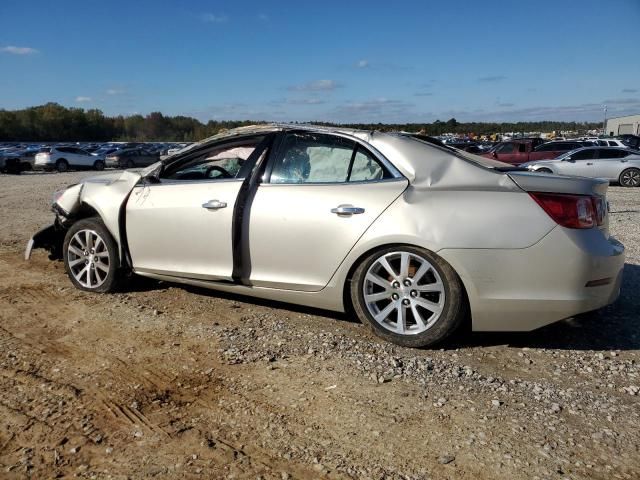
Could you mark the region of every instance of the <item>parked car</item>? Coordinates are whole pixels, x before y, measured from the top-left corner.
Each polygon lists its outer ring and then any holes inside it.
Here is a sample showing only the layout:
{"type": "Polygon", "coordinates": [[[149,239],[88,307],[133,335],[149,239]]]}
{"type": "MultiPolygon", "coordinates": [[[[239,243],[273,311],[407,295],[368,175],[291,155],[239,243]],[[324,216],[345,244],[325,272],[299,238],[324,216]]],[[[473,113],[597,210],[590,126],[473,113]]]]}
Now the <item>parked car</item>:
{"type": "Polygon", "coordinates": [[[629,134],[623,134],[625,135],[620,135],[619,138],[624,144],[624,145],[628,147],[636,150],[640,150],[640,136],[629,134]]]}
{"type": "Polygon", "coordinates": [[[106,156],[106,164],[108,167],[119,168],[127,168],[144,167],[153,164],[159,160],[159,156],[156,154],[150,153],[145,150],[138,148],[134,148],[132,149],[120,150],[106,156]]]}
{"type": "Polygon", "coordinates": [[[18,174],[21,172],[20,157],[16,153],[12,152],[0,152],[0,173],[18,174]]]}
{"type": "Polygon", "coordinates": [[[79,148],[70,146],[56,146],[43,148],[40,152],[35,155],[35,161],[33,167],[36,170],[56,170],[59,172],[65,172],[71,168],[76,169],[90,169],[103,170],[105,165],[104,161],[79,148]]]}
{"type": "Polygon", "coordinates": [[[442,341],[468,320],[473,330],[529,330],[612,303],[618,296],[624,262],[624,246],[609,235],[605,180],[538,174],[402,134],[307,126],[263,125],[232,130],[189,147],[178,155],[140,171],[129,170],[103,175],[56,193],[53,208],[57,216],[54,224],[33,235],[24,254],[28,259],[33,248],[45,248],[63,261],[73,286],[89,292],[110,292],[123,287],[129,271],[147,277],[332,310],[351,311],[381,337],[403,346],[420,347],[442,341]]]}
{"type": "Polygon", "coordinates": [[[120,149],[116,147],[102,147],[92,152],[90,152],[93,156],[98,157],[102,160],[105,161],[107,155],[113,154],[113,153],[118,151],[120,149]]]}
{"type": "Polygon", "coordinates": [[[599,139],[595,142],[597,147],[598,146],[605,146],[618,147],[625,148],[629,146],[622,141],[623,140],[615,139],[599,139]]]}
{"type": "Polygon", "coordinates": [[[41,149],[37,147],[35,148],[28,148],[20,152],[19,151],[20,171],[28,171],[33,170],[35,162],[35,157],[41,149]]]}
{"type": "Polygon", "coordinates": [[[611,147],[585,147],[567,153],[553,160],[533,162],[521,165],[529,170],[539,172],[581,176],[595,178],[604,178],[612,182],[616,182],[625,187],[640,187],[640,151],[635,151],[627,148],[611,147]]]}
{"type": "Polygon", "coordinates": [[[585,143],[577,141],[553,141],[536,145],[532,142],[528,140],[514,140],[497,144],[493,149],[486,153],[482,154],[482,156],[515,165],[519,165],[527,162],[554,158],[568,151],[583,147],[585,143]]]}

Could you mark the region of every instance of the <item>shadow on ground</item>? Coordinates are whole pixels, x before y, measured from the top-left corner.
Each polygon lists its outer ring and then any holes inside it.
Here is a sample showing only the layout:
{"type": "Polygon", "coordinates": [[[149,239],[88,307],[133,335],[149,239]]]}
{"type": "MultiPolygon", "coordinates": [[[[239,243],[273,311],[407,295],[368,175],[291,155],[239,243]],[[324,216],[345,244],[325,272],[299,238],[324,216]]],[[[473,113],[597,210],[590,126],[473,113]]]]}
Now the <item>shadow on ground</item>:
{"type": "MultiPolygon", "coordinates": [[[[614,304],[600,310],[555,323],[532,332],[502,333],[464,333],[437,347],[448,349],[504,345],[518,348],[522,347],[576,350],[629,350],[640,349],[640,292],[637,287],[640,283],[640,265],[625,264],[623,283],[620,297],[614,304]]],[[[203,288],[182,285],[183,289],[197,295],[214,296],[231,301],[235,301],[327,318],[336,321],[351,323],[357,322],[353,314],[345,314],[222,292],[216,292],[203,288]]],[[[135,276],[130,286],[129,291],[144,291],[164,289],[176,285],[135,276]]]]}

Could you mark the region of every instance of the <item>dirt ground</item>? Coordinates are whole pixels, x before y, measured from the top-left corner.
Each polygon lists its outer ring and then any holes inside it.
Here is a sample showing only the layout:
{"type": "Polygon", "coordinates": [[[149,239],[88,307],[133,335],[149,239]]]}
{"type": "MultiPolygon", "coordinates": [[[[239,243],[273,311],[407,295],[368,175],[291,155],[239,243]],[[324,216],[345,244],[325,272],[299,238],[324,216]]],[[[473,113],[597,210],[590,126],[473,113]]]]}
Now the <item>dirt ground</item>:
{"type": "Polygon", "coordinates": [[[54,190],[76,182],[87,173],[13,175],[0,177],[0,478],[236,478],[515,479],[640,478],[640,312],[640,189],[610,188],[611,230],[627,247],[625,278],[620,301],[592,316],[568,320],[528,334],[471,334],[434,350],[402,349],[380,340],[346,316],[151,281],[135,281],[130,292],[112,295],[89,294],[73,289],[60,262],[50,262],[41,250],[28,263],[21,258],[28,236],[53,218],[47,206],[54,190]]]}

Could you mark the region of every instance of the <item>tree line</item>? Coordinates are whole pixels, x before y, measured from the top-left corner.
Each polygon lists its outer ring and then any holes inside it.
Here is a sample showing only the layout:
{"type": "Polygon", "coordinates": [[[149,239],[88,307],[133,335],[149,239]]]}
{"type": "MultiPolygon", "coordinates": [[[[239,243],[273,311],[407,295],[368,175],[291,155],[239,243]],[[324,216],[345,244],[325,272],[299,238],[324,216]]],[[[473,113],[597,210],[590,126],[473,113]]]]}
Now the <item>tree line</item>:
{"type": "MultiPolygon", "coordinates": [[[[99,109],[68,108],[56,103],[48,103],[44,105],[17,110],[0,109],[0,141],[179,141],[196,141],[218,133],[222,130],[259,123],[266,123],[247,120],[241,121],[218,121],[210,120],[204,123],[194,118],[185,116],[166,116],[159,112],[153,112],[147,115],[107,116],[99,109]]],[[[486,134],[510,132],[584,131],[600,127],[598,123],[558,122],[550,121],[506,123],[476,122],[464,123],[451,119],[445,122],[438,120],[431,123],[384,124],[340,124],[344,127],[383,131],[396,130],[419,132],[429,135],[439,135],[445,133],[465,133],[486,134]]],[[[339,125],[325,122],[312,122],[320,125],[335,126],[339,125]]]]}

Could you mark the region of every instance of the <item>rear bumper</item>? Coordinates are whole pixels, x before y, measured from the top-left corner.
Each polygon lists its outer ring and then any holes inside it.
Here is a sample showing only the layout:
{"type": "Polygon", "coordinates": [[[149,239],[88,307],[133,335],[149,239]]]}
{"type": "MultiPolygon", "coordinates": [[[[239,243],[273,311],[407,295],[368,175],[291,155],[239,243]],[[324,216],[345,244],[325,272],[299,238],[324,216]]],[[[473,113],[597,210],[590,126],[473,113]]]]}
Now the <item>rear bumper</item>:
{"type": "Polygon", "coordinates": [[[508,250],[444,250],[438,253],[452,264],[461,277],[466,288],[471,306],[473,331],[528,331],[586,312],[598,309],[614,302],[619,295],[625,258],[624,246],[612,237],[607,239],[598,229],[576,230],[556,227],[538,243],[528,248],[508,250]]]}

